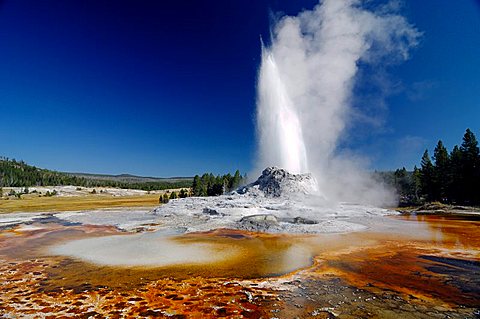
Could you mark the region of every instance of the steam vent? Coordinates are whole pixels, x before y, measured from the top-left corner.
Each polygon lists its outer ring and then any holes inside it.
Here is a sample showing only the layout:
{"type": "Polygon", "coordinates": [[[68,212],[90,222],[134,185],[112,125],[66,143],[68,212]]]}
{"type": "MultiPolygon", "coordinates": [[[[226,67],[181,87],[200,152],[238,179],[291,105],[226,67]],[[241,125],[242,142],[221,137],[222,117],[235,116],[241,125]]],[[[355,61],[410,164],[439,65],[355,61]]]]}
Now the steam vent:
{"type": "Polygon", "coordinates": [[[303,195],[316,194],[319,192],[315,178],[310,174],[292,174],[283,169],[275,167],[268,167],[263,171],[261,176],[254,182],[235,191],[240,194],[247,194],[251,195],[256,194],[260,194],[266,197],[279,197],[297,194],[303,195]]]}

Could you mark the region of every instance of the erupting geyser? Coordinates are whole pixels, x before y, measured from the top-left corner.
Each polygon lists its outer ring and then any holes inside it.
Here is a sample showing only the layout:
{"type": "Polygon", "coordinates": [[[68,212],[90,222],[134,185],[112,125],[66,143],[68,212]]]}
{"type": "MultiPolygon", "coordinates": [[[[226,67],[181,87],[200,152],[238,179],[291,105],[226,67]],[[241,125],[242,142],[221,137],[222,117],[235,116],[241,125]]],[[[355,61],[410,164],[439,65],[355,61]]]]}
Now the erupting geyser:
{"type": "MultiPolygon", "coordinates": [[[[304,11],[296,16],[285,16],[278,20],[272,29],[270,45],[262,46],[262,59],[258,80],[257,112],[258,158],[257,171],[272,165],[281,167],[293,173],[311,172],[317,179],[321,193],[334,200],[362,202],[381,204],[393,197],[359,168],[355,161],[340,155],[337,146],[340,139],[346,135],[346,128],[351,126],[353,93],[360,63],[371,66],[370,70],[383,69],[387,65],[407,59],[409,50],[416,45],[421,34],[401,16],[396,11],[399,5],[395,2],[389,2],[373,10],[364,6],[360,0],[323,0],[311,11],[304,11]]],[[[355,113],[361,112],[361,106],[355,113]]],[[[362,114],[363,119],[369,115],[362,114]]]]}
{"type": "Polygon", "coordinates": [[[261,151],[263,151],[262,158],[264,163],[281,167],[292,173],[301,173],[308,172],[307,157],[305,146],[303,138],[301,124],[295,109],[291,100],[287,93],[272,53],[262,47],[262,66],[259,77],[259,105],[265,105],[264,109],[259,107],[257,117],[260,123],[259,127],[261,151]],[[272,143],[277,147],[271,148],[272,143]]]}

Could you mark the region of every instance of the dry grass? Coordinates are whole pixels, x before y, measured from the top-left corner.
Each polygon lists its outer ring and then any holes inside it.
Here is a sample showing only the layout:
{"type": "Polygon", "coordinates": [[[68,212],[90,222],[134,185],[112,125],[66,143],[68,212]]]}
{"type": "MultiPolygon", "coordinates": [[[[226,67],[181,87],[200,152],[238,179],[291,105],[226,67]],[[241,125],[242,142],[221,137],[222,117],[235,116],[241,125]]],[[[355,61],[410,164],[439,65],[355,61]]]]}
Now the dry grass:
{"type": "Polygon", "coordinates": [[[0,213],[21,212],[59,211],[72,211],[104,208],[127,207],[153,207],[159,205],[159,194],[146,194],[148,195],[125,196],[95,195],[80,196],[62,197],[58,196],[48,197],[38,197],[38,195],[25,195],[20,199],[0,199],[0,213]]]}

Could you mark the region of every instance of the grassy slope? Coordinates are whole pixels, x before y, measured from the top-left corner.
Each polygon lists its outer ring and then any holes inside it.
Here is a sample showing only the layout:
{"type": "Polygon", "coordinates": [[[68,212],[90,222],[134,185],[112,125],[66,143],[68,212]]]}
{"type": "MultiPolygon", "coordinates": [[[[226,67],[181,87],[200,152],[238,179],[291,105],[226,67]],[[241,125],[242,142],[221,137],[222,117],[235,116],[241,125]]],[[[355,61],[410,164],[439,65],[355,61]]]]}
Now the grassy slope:
{"type": "Polygon", "coordinates": [[[62,172],[70,176],[74,176],[94,180],[107,180],[119,182],[130,183],[136,183],[159,182],[168,182],[172,183],[185,181],[190,183],[193,181],[193,177],[171,177],[167,178],[157,177],[151,177],[139,176],[127,174],[114,175],[102,174],[78,173],[62,172]]]}
{"type": "Polygon", "coordinates": [[[104,208],[129,207],[154,207],[159,205],[159,194],[153,194],[130,196],[119,196],[115,197],[107,195],[92,195],[80,196],[62,197],[58,196],[48,197],[40,197],[33,195],[25,195],[20,199],[16,199],[0,200],[0,213],[21,212],[65,211],[73,211],[104,208]]]}

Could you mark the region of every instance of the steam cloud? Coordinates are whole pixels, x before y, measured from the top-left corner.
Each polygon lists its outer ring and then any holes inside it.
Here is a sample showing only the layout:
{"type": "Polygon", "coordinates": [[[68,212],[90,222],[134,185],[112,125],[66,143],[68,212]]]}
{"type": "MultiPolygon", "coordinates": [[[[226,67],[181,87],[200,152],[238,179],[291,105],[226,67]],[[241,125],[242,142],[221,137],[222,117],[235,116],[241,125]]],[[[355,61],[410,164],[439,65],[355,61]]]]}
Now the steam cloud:
{"type": "Polygon", "coordinates": [[[296,16],[283,16],[273,27],[270,47],[262,47],[262,61],[258,80],[257,125],[259,149],[258,169],[273,165],[279,166],[296,173],[303,172],[312,172],[317,179],[321,192],[330,200],[350,201],[374,204],[384,204],[393,202],[394,196],[362,169],[360,164],[350,156],[339,155],[337,148],[340,137],[345,134],[353,113],[351,103],[359,63],[374,65],[383,65],[395,63],[408,59],[410,49],[418,44],[421,33],[397,13],[398,2],[390,2],[378,8],[369,10],[358,0],[323,0],[312,11],[304,11],[296,16]]]}

